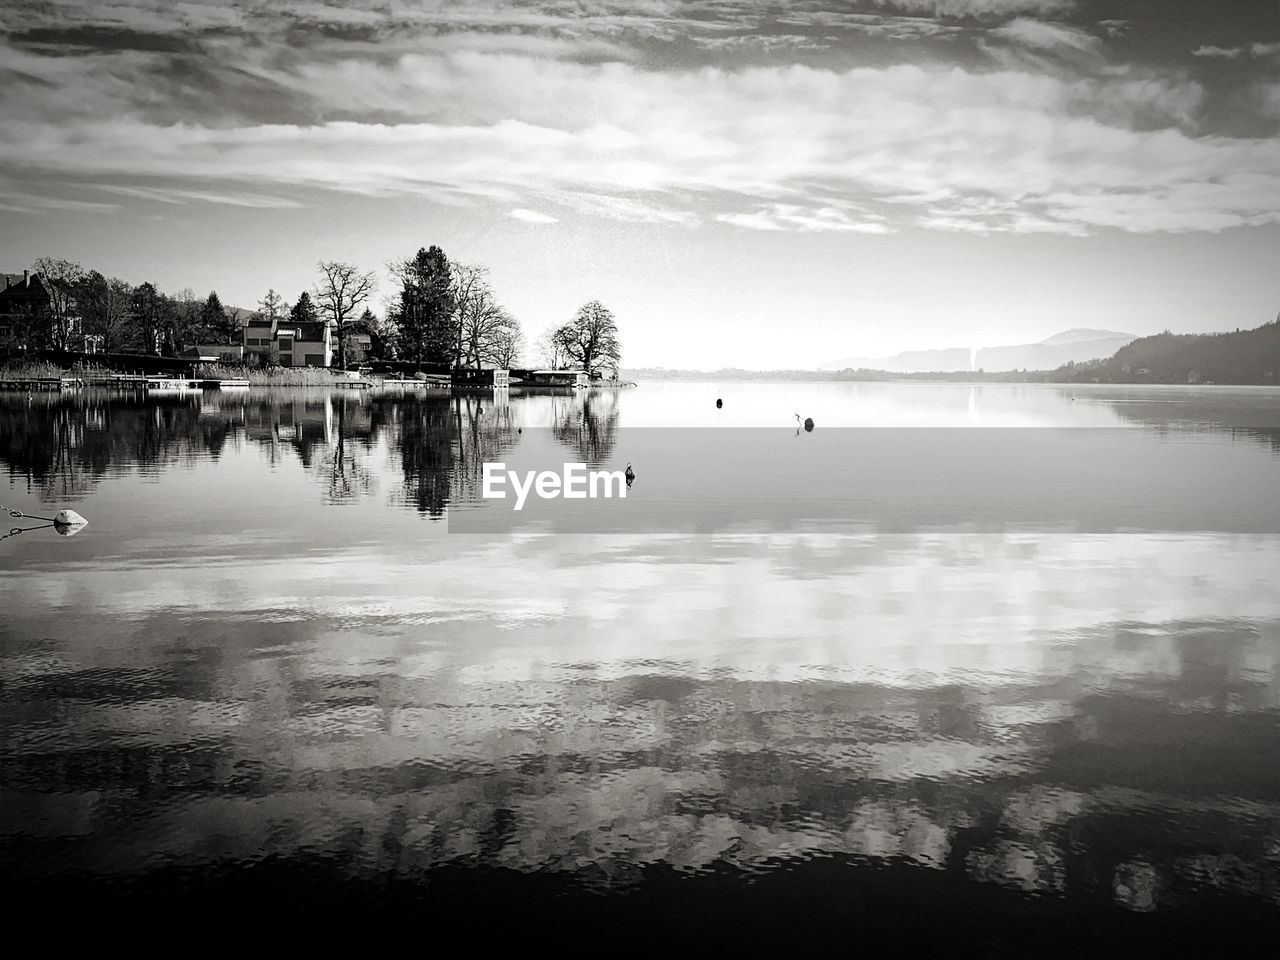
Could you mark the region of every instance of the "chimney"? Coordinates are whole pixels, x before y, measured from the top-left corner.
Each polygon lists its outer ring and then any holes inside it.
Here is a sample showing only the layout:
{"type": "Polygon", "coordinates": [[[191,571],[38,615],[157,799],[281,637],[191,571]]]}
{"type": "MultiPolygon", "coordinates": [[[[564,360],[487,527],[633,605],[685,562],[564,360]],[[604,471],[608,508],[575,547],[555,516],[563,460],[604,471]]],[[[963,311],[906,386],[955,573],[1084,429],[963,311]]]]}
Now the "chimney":
{"type": "Polygon", "coordinates": [[[29,286],[30,277],[28,269],[24,269],[23,280],[23,286],[25,287],[29,286]]]}

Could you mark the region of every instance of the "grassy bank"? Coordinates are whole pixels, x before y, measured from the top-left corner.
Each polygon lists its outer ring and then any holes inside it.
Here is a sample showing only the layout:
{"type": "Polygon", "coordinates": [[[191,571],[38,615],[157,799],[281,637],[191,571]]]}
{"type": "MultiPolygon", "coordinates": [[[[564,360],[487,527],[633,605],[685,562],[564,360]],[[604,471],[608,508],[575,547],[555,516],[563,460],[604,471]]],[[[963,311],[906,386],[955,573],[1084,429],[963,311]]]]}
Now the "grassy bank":
{"type": "Polygon", "coordinates": [[[74,375],[63,368],[50,363],[39,361],[35,362],[15,361],[0,366],[0,379],[43,379],[65,377],[74,375]]]}
{"type": "MultiPolygon", "coordinates": [[[[194,376],[203,379],[247,379],[251,385],[269,387],[328,387],[345,374],[321,368],[308,367],[296,368],[253,368],[241,365],[199,364],[194,369],[194,376]]],[[[36,379],[80,376],[85,372],[78,364],[69,368],[46,362],[15,361],[0,366],[0,379],[36,379]]],[[[105,368],[95,368],[95,372],[104,373],[110,372],[105,368]]]]}
{"type": "Polygon", "coordinates": [[[345,374],[318,367],[264,368],[222,364],[200,364],[195,367],[195,377],[203,379],[246,379],[254,386],[329,386],[345,374]]]}

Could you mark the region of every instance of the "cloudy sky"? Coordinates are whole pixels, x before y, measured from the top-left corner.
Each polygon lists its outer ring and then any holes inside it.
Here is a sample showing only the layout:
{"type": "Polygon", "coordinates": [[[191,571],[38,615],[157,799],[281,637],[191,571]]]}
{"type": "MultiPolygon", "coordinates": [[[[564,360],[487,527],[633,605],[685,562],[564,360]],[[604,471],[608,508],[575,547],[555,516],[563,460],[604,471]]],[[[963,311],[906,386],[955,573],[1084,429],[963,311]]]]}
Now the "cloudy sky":
{"type": "MultiPolygon", "coordinates": [[[[476,0],[360,0],[354,3],[5,0],[0,26],[0,270],[16,273],[40,255],[66,256],[105,273],[252,307],[271,286],[291,300],[315,281],[317,259],[344,259],[386,275],[385,263],[436,243],[455,261],[488,265],[496,293],[532,334],[569,318],[580,303],[599,298],[618,315],[627,366],[805,368],[845,356],[880,356],[902,349],[1032,342],[1077,325],[1146,334],[1256,327],[1280,311],[1280,6],[1277,0],[870,0],[825,3],[748,0],[476,0]]],[[[384,280],[375,308],[393,291],[384,280]]]]}

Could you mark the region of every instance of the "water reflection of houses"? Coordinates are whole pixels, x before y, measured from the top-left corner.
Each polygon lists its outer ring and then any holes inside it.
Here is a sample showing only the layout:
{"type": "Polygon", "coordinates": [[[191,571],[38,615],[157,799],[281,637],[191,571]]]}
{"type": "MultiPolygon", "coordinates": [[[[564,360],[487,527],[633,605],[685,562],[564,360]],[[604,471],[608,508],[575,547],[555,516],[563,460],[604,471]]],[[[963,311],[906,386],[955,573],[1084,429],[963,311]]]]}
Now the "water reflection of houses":
{"type": "Polygon", "coordinates": [[[215,457],[232,429],[229,425],[201,419],[198,400],[186,398],[147,401],[92,392],[0,398],[0,456],[8,465],[10,476],[23,476],[47,498],[58,499],[85,495],[112,467],[137,466],[152,472],[179,462],[194,450],[215,457]]]}
{"type": "Polygon", "coordinates": [[[334,440],[334,422],[332,406],[328,395],[283,393],[251,396],[244,409],[245,434],[248,440],[261,444],[269,450],[271,462],[277,462],[280,448],[288,448],[296,452],[305,467],[311,464],[317,447],[329,446],[334,440]]]}
{"type": "Polygon", "coordinates": [[[114,395],[90,390],[72,394],[49,394],[30,400],[17,394],[0,398],[0,456],[8,461],[11,473],[25,474],[60,497],[87,492],[110,466],[140,465],[149,471],[160,471],[193,452],[216,459],[227,443],[239,438],[264,450],[272,465],[294,458],[320,481],[330,502],[346,502],[377,490],[376,472],[388,453],[403,477],[402,502],[434,517],[443,517],[449,502],[479,499],[485,460],[498,459],[518,438],[518,424],[505,391],[453,396],[368,397],[348,392],[281,391],[230,396],[194,395],[161,399],[114,395]]]}

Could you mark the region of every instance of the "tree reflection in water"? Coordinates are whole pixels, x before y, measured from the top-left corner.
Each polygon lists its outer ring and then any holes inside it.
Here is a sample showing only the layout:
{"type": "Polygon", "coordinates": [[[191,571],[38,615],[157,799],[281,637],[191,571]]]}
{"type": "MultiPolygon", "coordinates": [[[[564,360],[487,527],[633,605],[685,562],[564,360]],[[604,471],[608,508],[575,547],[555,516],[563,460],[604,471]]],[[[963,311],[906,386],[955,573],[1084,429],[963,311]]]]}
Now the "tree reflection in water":
{"type": "Polygon", "coordinates": [[[554,407],[554,434],[557,441],[573,450],[578,460],[590,466],[600,466],[611,458],[615,446],[619,412],[616,393],[595,393],[580,389],[570,398],[557,398],[554,407]]]}
{"type": "Polygon", "coordinates": [[[327,502],[334,503],[348,502],[373,493],[377,490],[377,482],[367,466],[374,442],[371,415],[367,404],[352,402],[346,394],[326,398],[326,403],[334,415],[329,419],[333,426],[330,444],[332,449],[318,464],[319,472],[328,480],[327,502]]]}

